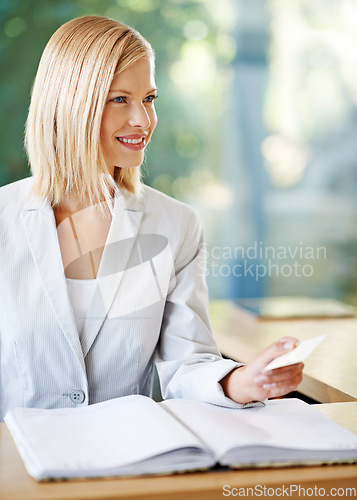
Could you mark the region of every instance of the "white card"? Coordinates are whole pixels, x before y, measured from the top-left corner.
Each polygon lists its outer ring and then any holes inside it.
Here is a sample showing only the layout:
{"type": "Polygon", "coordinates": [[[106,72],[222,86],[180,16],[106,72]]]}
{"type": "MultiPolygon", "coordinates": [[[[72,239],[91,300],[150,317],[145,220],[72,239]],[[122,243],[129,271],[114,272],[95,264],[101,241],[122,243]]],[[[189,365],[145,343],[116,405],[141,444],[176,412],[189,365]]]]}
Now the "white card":
{"type": "Polygon", "coordinates": [[[277,357],[268,364],[264,369],[264,371],[271,370],[285,366],[301,362],[306,359],[311,352],[315,349],[326,336],[325,335],[321,335],[304,341],[300,342],[298,346],[292,350],[282,355],[277,357]]]}

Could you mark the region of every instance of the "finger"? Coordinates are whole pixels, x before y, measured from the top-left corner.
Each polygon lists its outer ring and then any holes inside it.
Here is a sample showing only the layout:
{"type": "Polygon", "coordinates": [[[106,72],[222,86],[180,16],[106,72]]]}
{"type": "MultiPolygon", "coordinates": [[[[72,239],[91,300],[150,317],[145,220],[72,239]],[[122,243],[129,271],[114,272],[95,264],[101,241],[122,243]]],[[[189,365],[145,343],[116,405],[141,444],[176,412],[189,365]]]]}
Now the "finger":
{"type": "Polygon", "coordinates": [[[285,353],[289,351],[298,345],[299,341],[298,339],[291,337],[282,337],[276,342],[270,345],[254,358],[254,363],[263,369],[266,366],[274,359],[278,356],[285,353]]]}
{"type": "Polygon", "coordinates": [[[300,383],[302,379],[302,371],[298,371],[300,372],[293,373],[288,375],[287,374],[272,378],[268,379],[267,381],[263,383],[263,386],[267,384],[275,384],[288,385],[294,383],[295,380],[298,380],[298,383],[300,383]]]}
{"type": "Polygon", "coordinates": [[[282,378],[286,377],[287,378],[301,372],[304,368],[304,364],[302,362],[296,363],[282,367],[271,370],[261,372],[263,376],[264,375],[271,378],[282,378]]]}
{"type": "Polygon", "coordinates": [[[287,395],[295,391],[296,391],[298,386],[284,386],[283,390],[279,388],[275,389],[271,389],[268,396],[266,396],[267,399],[276,398],[282,397],[287,395]]]}
{"type": "Polygon", "coordinates": [[[289,367],[282,367],[285,369],[277,369],[270,371],[266,372],[264,371],[256,377],[255,376],[254,382],[261,386],[265,384],[269,384],[287,381],[288,383],[292,379],[297,376],[302,376],[302,371],[304,367],[304,363],[298,363],[293,365],[289,365],[289,367]]]}
{"type": "Polygon", "coordinates": [[[270,384],[264,384],[262,389],[268,390],[270,394],[269,397],[277,397],[288,393],[292,391],[296,390],[302,379],[302,374],[299,374],[294,377],[288,380],[283,381],[279,382],[275,382],[270,384]]]}

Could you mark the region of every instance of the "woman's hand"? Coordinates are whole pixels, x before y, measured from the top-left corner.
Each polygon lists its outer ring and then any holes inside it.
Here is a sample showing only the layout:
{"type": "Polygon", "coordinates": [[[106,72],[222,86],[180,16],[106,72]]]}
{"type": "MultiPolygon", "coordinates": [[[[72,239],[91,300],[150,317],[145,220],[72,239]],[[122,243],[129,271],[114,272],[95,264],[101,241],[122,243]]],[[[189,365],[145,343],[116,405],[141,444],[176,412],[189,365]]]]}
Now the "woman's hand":
{"type": "Polygon", "coordinates": [[[289,351],[297,346],[299,342],[296,338],[288,337],[282,337],[276,342],[270,345],[245,366],[237,368],[231,372],[225,377],[220,382],[227,397],[239,403],[243,404],[254,401],[258,401],[270,398],[282,396],[296,390],[302,379],[303,362],[267,371],[263,369],[275,358],[289,351]]]}

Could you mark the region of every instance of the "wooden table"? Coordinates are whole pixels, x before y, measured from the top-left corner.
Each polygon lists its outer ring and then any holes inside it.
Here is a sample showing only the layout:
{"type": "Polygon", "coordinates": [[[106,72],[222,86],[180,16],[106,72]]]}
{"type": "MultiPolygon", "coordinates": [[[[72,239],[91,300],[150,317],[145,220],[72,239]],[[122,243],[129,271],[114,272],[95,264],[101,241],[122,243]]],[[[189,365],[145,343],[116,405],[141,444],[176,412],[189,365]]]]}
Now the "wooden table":
{"type": "MultiPolygon", "coordinates": [[[[302,491],[301,488],[325,488],[327,494],[333,488],[357,488],[357,465],[342,465],[250,470],[222,471],[181,474],[172,476],[82,480],[62,482],[38,483],[27,475],[14,443],[4,423],[0,427],[0,500],[83,500],[92,499],[163,500],[201,500],[223,499],[223,487],[228,484],[230,488],[278,488],[294,485],[302,491]]],[[[315,407],[357,434],[357,402],[320,405],[315,407]]],[[[288,498],[299,498],[297,491],[288,498]]],[[[268,498],[282,498],[271,494],[268,498]]],[[[337,498],[350,498],[341,495],[337,498]]]]}
{"type": "Polygon", "coordinates": [[[248,362],[259,352],[282,336],[292,336],[304,340],[319,335],[325,334],[326,338],[306,360],[305,365],[303,380],[298,389],[301,393],[321,403],[351,401],[357,401],[357,318],[325,319],[274,320],[260,321],[249,317],[230,301],[215,301],[210,303],[210,316],[215,339],[222,353],[226,356],[239,361],[248,362]]]}

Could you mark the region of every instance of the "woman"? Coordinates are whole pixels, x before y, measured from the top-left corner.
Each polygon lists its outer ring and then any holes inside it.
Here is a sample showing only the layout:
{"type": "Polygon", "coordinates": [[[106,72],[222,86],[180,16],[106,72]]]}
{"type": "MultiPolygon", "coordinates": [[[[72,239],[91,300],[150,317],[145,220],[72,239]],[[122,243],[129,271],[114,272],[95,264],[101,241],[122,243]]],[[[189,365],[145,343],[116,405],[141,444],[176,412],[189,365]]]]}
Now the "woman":
{"type": "Polygon", "coordinates": [[[80,406],[130,394],[151,394],[154,363],[158,370],[163,398],[194,398],[229,407],[251,406],[254,401],[284,394],[295,389],[301,380],[302,363],[264,373],[263,368],[276,356],[294,347],[297,339],[285,338],[270,346],[246,366],[221,358],[211,334],[207,310],[208,297],[201,262],[202,231],[197,213],[191,208],[143,185],[140,180],[140,166],[157,121],[154,105],[157,92],[154,76],[154,56],[150,45],[133,29],[102,17],[90,16],[73,20],[60,27],[50,40],[43,53],[34,85],[26,130],[26,145],[32,176],[0,189],[0,352],[1,359],[0,392],[1,419],[7,410],[15,406],[50,408],[80,406]]]}

